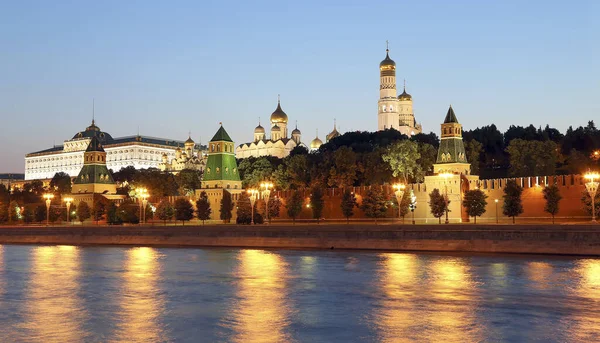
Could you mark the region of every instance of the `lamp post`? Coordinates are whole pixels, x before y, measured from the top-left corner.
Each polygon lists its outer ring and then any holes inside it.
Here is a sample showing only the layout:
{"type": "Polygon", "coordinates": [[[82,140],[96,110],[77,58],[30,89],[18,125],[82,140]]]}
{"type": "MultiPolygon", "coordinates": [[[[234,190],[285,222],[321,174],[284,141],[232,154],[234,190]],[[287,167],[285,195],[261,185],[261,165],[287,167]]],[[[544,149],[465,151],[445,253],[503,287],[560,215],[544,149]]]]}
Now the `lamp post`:
{"type": "Polygon", "coordinates": [[[499,223],[498,218],[498,204],[499,200],[497,199],[493,200],[495,201],[495,205],[496,217],[496,224],[498,224],[499,223]]]}
{"type": "Polygon", "coordinates": [[[46,205],[46,226],[49,226],[49,213],[51,201],[54,197],[54,195],[50,193],[46,193],[43,197],[47,200],[45,201],[46,205]]]}
{"type": "Polygon", "coordinates": [[[254,205],[257,199],[259,192],[258,190],[254,189],[249,189],[248,192],[248,194],[250,194],[249,198],[251,205],[251,225],[253,225],[255,224],[254,219],[254,205]]]}
{"type": "Polygon", "coordinates": [[[445,192],[445,224],[449,224],[448,209],[449,202],[448,200],[447,183],[447,179],[453,175],[454,174],[448,173],[441,173],[440,176],[444,178],[445,192]]]}
{"type": "Polygon", "coordinates": [[[398,205],[398,211],[399,219],[401,216],[401,204],[404,192],[404,190],[406,186],[403,184],[394,184],[393,187],[395,190],[395,192],[394,192],[398,205]]]}
{"type": "Polygon", "coordinates": [[[590,194],[592,207],[592,222],[596,223],[595,195],[596,197],[597,189],[598,191],[599,182],[595,181],[596,179],[600,179],[600,174],[599,174],[595,172],[591,172],[584,175],[585,179],[590,180],[585,185],[588,192],[590,194]]]}
{"type": "Polygon", "coordinates": [[[411,202],[410,205],[410,209],[412,213],[412,224],[414,225],[416,224],[414,216],[414,213],[417,207],[417,198],[412,189],[411,188],[410,195],[411,202]]]}
{"type": "Polygon", "coordinates": [[[269,182],[262,182],[260,186],[261,190],[261,194],[264,199],[265,199],[266,207],[266,217],[268,223],[269,221],[269,204],[268,204],[271,191],[271,188],[273,188],[273,183],[269,182]]]}
{"type": "Polygon", "coordinates": [[[63,202],[64,200],[66,204],[66,216],[67,224],[69,224],[70,220],[70,208],[72,201],[73,203],[73,198],[69,197],[65,197],[67,198],[63,198],[63,202]]]}
{"type": "Polygon", "coordinates": [[[140,225],[145,222],[145,212],[147,201],[148,196],[149,198],[148,192],[146,188],[140,188],[136,189],[138,195],[142,200],[140,203],[139,219],[140,225]]]}

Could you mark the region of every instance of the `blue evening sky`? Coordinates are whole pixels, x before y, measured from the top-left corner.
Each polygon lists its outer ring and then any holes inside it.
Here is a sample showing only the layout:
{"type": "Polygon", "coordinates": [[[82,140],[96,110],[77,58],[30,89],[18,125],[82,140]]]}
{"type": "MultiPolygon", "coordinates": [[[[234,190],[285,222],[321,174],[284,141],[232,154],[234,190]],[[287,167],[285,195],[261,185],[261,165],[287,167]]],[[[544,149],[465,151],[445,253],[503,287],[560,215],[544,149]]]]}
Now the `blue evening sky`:
{"type": "Polygon", "coordinates": [[[23,172],[25,154],[59,144],[90,124],[94,97],[97,124],[115,137],[140,134],[185,140],[190,130],[194,139],[208,141],[222,122],[236,143],[250,141],[259,116],[265,124],[276,105],[278,93],[292,126],[297,119],[305,143],[314,138],[317,127],[321,138],[332,129],[334,117],[342,131],[377,129],[378,64],[385,56],[385,41],[390,40],[391,57],[396,61],[399,89],[404,77],[414,100],[415,114],[426,132],[437,131],[450,103],[466,130],[494,122],[502,131],[510,125],[550,125],[563,131],[570,125],[579,126],[594,118],[600,125],[600,1],[313,1],[18,1],[0,1],[0,117],[3,128],[0,138],[0,172],[23,172]]]}

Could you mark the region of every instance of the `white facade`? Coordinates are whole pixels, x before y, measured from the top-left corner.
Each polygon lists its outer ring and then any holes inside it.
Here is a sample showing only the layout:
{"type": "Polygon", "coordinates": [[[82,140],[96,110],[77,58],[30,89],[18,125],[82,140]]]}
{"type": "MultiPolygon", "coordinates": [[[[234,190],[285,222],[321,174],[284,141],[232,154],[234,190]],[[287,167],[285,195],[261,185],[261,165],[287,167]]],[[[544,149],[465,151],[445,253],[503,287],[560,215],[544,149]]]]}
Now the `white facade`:
{"type": "Polygon", "coordinates": [[[380,97],[378,101],[378,130],[394,129],[410,137],[422,131],[421,125],[416,123],[413,108],[412,96],[406,92],[405,86],[403,93],[397,96],[396,87],[396,65],[394,61],[389,58],[389,50],[386,50],[386,57],[380,64],[380,97]]]}
{"type": "MultiPolygon", "coordinates": [[[[85,130],[75,135],[73,139],[66,140],[63,145],[37,152],[27,154],[25,158],[25,180],[44,179],[49,179],[59,172],[64,172],[74,178],[78,175],[84,164],[84,153],[91,139],[91,135],[96,134],[104,139],[103,146],[106,153],[107,168],[117,171],[125,167],[132,166],[137,169],[159,168],[165,154],[169,160],[176,158],[177,149],[184,146],[184,142],[143,136],[132,136],[113,139],[109,134],[102,132],[93,124],[85,130]]],[[[201,146],[196,146],[197,150],[201,146]]]]}

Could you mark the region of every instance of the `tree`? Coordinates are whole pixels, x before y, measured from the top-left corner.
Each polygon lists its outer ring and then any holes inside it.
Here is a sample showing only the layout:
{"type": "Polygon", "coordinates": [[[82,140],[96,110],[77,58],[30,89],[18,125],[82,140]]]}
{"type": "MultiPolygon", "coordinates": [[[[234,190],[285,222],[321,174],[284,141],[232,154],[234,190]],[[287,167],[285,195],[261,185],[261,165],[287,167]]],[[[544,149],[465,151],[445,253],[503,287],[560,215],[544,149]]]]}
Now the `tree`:
{"type": "Polygon", "coordinates": [[[227,190],[223,190],[223,196],[221,200],[220,209],[220,219],[225,223],[229,223],[232,217],[232,212],[234,204],[232,200],[231,194],[227,190]]]}
{"type": "MultiPolygon", "coordinates": [[[[590,193],[584,190],[581,200],[584,205],[585,210],[588,215],[592,215],[592,203],[590,193]]],[[[600,192],[597,192],[595,197],[594,198],[594,203],[596,218],[600,215],[600,192]]]]}
{"type": "Polygon", "coordinates": [[[178,191],[180,195],[188,196],[193,195],[195,190],[201,187],[201,178],[202,174],[199,170],[187,169],[183,169],[177,174],[175,178],[178,185],[178,191]]]}
{"type": "Polygon", "coordinates": [[[422,171],[421,167],[417,162],[421,156],[418,151],[418,143],[408,140],[400,140],[388,147],[388,149],[386,153],[382,155],[383,161],[388,163],[394,177],[401,176],[403,182],[409,182],[409,177],[414,181],[422,171]]]}
{"type": "Polygon", "coordinates": [[[106,207],[106,223],[110,225],[119,225],[123,222],[120,215],[119,214],[119,208],[116,203],[112,202],[110,202],[106,207]]]}
{"type": "Polygon", "coordinates": [[[555,175],[557,159],[557,145],[552,141],[529,141],[517,138],[511,141],[506,150],[510,157],[510,172],[512,176],[550,175],[555,175]]]}
{"type": "Polygon", "coordinates": [[[268,204],[269,214],[269,224],[272,218],[277,218],[280,216],[281,202],[280,198],[276,196],[274,197],[270,197],[269,200],[268,204]]]}
{"type": "Polygon", "coordinates": [[[425,143],[418,143],[418,152],[420,156],[417,162],[419,167],[418,167],[414,181],[421,182],[424,180],[424,176],[433,174],[433,165],[436,161],[437,157],[437,150],[432,145],[425,143]]]}
{"type": "Polygon", "coordinates": [[[159,219],[159,220],[163,220],[165,227],[167,221],[172,219],[175,213],[175,210],[173,206],[170,202],[166,200],[162,200],[158,205],[156,210],[156,214],[159,219]]]}
{"type": "Polygon", "coordinates": [[[292,193],[292,195],[287,199],[286,203],[287,215],[291,218],[293,219],[293,223],[295,224],[296,217],[300,214],[302,210],[303,200],[301,192],[297,190],[292,193]]]}
{"type": "Polygon", "coordinates": [[[430,209],[431,214],[436,218],[438,218],[439,223],[441,224],[441,217],[445,214],[447,209],[446,200],[445,196],[440,193],[439,189],[435,188],[429,195],[429,199],[430,199],[429,203],[430,209]]]}
{"type": "Polygon", "coordinates": [[[236,224],[252,224],[252,205],[249,197],[247,193],[242,192],[238,198],[237,207],[237,211],[236,224]]]}
{"type": "Polygon", "coordinates": [[[210,219],[212,211],[210,205],[206,191],[202,191],[200,195],[200,199],[196,202],[196,208],[197,218],[202,221],[203,226],[205,222],[205,221],[210,219]]]}
{"type": "Polygon", "coordinates": [[[119,220],[118,220],[117,224],[125,223],[136,224],[140,224],[140,204],[134,202],[130,199],[127,199],[118,206],[117,215],[119,220]]]}
{"type": "Polygon", "coordinates": [[[71,178],[67,173],[63,172],[59,172],[55,174],[51,180],[50,184],[50,188],[53,189],[57,190],[60,194],[67,194],[71,193],[71,178]]]}
{"type": "Polygon", "coordinates": [[[18,203],[14,200],[10,202],[9,207],[9,217],[11,222],[18,222],[20,218],[21,214],[21,209],[18,203]]]}
{"type": "Polygon", "coordinates": [[[521,196],[523,188],[516,183],[516,180],[508,180],[504,189],[504,193],[503,214],[513,218],[513,225],[515,222],[515,217],[523,213],[523,208],[521,196]]]}
{"type": "Polygon", "coordinates": [[[368,218],[374,218],[377,225],[377,218],[382,218],[385,216],[387,209],[386,204],[386,200],[382,192],[374,187],[371,187],[367,192],[361,203],[360,208],[365,214],[368,218]]]}
{"type": "Polygon", "coordinates": [[[341,204],[341,209],[344,216],[347,220],[347,223],[349,223],[349,218],[353,216],[354,214],[354,208],[358,206],[355,194],[349,190],[345,190],[342,197],[341,204]]]}
{"type": "Polygon", "coordinates": [[[92,216],[91,210],[89,206],[86,201],[81,201],[78,206],[77,209],[77,217],[81,223],[88,219],[92,216]]]}
{"type": "Polygon", "coordinates": [[[314,186],[312,190],[310,197],[310,204],[312,211],[313,218],[317,220],[317,224],[319,221],[322,216],[324,207],[323,190],[320,186],[314,186]]]}
{"type": "Polygon", "coordinates": [[[474,217],[474,223],[476,223],[477,217],[483,215],[486,211],[487,202],[486,200],[488,197],[484,192],[479,189],[473,189],[465,192],[463,200],[463,205],[465,208],[466,212],[470,217],[474,217]]]}
{"type": "Polygon", "coordinates": [[[22,214],[23,218],[23,222],[27,224],[31,223],[35,220],[35,216],[33,208],[30,206],[25,206],[22,214]]]}
{"type": "Polygon", "coordinates": [[[105,198],[102,196],[94,196],[94,200],[92,210],[92,217],[95,222],[96,220],[96,225],[101,220],[102,220],[106,212],[106,210],[110,202],[105,198]]]}
{"type": "Polygon", "coordinates": [[[35,208],[34,215],[34,220],[39,223],[40,223],[46,220],[46,210],[47,210],[45,205],[39,205],[35,208]]]}
{"type": "Polygon", "coordinates": [[[182,221],[182,226],[187,221],[191,220],[194,216],[194,210],[192,204],[187,200],[183,198],[180,198],[175,201],[174,207],[175,209],[175,214],[176,220],[182,221]]]}
{"type": "Polygon", "coordinates": [[[329,171],[328,185],[332,187],[343,188],[353,185],[356,180],[356,155],[352,150],[352,149],[346,146],[342,146],[333,153],[333,164],[329,171]]]}
{"type": "Polygon", "coordinates": [[[556,184],[545,187],[543,191],[544,198],[546,202],[544,209],[544,211],[552,215],[552,223],[554,224],[555,220],[555,216],[559,210],[559,203],[562,198],[558,186],[556,184]]]}
{"type": "Polygon", "coordinates": [[[466,154],[467,161],[471,163],[471,174],[478,175],[480,171],[481,156],[484,151],[483,146],[480,142],[475,139],[470,140],[465,142],[464,146],[466,154]]]}

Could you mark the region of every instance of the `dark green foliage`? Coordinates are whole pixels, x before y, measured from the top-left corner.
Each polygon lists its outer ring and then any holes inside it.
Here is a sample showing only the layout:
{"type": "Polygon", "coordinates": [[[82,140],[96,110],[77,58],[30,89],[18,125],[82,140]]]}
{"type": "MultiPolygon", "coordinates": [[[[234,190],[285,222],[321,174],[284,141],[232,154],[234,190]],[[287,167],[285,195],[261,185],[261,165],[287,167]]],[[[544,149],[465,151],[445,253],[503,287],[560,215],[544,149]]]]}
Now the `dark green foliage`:
{"type": "Polygon", "coordinates": [[[341,202],[341,209],[344,216],[347,220],[347,223],[349,223],[349,218],[353,216],[354,214],[354,208],[358,206],[355,194],[349,190],[346,190],[343,194],[341,202]]]}
{"type": "Polygon", "coordinates": [[[159,220],[162,220],[166,226],[166,222],[172,219],[175,213],[175,209],[172,204],[168,201],[166,200],[162,200],[158,205],[156,210],[156,214],[159,220]]]}
{"type": "Polygon", "coordinates": [[[208,197],[205,191],[201,192],[199,200],[196,203],[196,208],[197,218],[202,221],[203,225],[206,220],[209,220],[212,212],[208,198],[208,197]]]}
{"type": "Polygon", "coordinates": [[[363,198],[360,208],[365,214],[369,218],[374,218],[376,224],[378,218],[384,218],[386,213],[387,208],[385,196],[381,190],[375,187],[371,187],[367,192],[363,198]]]}
{"type": "Polygon", "coordinates": [[[187,169],[183,169],[177,174],[175,178],[178,185],[178,191],[180,195],[188,196],[193,195],[195,189],[199,189],[201,186],[201,181],[202,173],[197,170],[187,169]]]}
{"type": "Polygon", "coordinates": [[[474,217],[475,224],[478,217],[482,215],[486,212],[487,201],[486,200],[488,197],[484,192],[478,189],[465,191],[463,199],[463,205],[465,208],[466,212],[470,217],[474,217]]]}
{"type": "Polygon", "coordinates": [[[333,163],[329,170],[328,186],[332,187],[343,188],[353,186],[356,179],[357,168],[356,163],[357,157],[350,147],[342,146],[333,153],[333,163]]]}
{"type": "Polygon", "coordinates": [[[37,205],[34,212],[34,221],[40,223],[46,220],[46,206],[44,205],[37,205]]]}
{"type": "Polygon", "coordinates": [[[281,203],[281,199],[280,201],[279,197],[275,196],[276,197],[270,197],[269,200],[269,207],[268,205],[269,211],[269,221],[270,221],[274,218],[278,218],[280,215],[281,203]]]}
{"type": "Polygon", "coordinates": [[[97,223],[104,218],[105,213],[107,208],[110,203],[107,199],[102,196],[98,195],[94,195],[94,200],[92,210],[92,216],[93,220],[97,223]]]}
{"type": "Polygon", "coordinates": [[[71,178],[67,173],[61,172],[57,172],[53,177],[50,183],[50,188],[57,191],[60,194],[67,194],[71,193],[71,178]]]}
{"type": "Polygon", "coordinates": [[[471,173],[475,175],[479,175],[481,164],[482,156],[484,151],[483,146],[480,142],[474,139],[464,142],[465,152],[467,160],[471,165],[471,173]]]}
{"type": "Polygon", "coordinates": [[[223,190],[223,196],[221,200],[220,207],[220,219],[225,223],[229,223],[232,217],[232,212],[234,204],[232,200],[231,194],[227,190],[223,190]]]}
{"type": "Polygon", "coordinates": [[[430,211],[433,216],[438,219],[439,223],[441,223],[441,217],[446,213],[447,209],[446,199],[445,196],[440,193],[439,189],[435,188],[429,195],[429,201],[430,211]]]}
{"type": "Polygon", "coordinates": [[[553,223],[554,223],[554,216],[558,213],[559,209],[559,203],[562,198],[560,191],[557,185],[551,185],[544,188],[543,192],[544,198],[546,202],[544,209],[545,212],[551,214],[553,223]]]}
{"type": "MultiPolygon", "coordinates": [[[[584,190],[581,200],[584,206],[584,209],[588,215],[592,216],[592,203],[590,193],[584,190]]],[[[600,192],[599,190],[594,198],[594,204],[596,217],[597,219],[600,214],[600,192]]]]}
{"type": "Polygon", "coordinates": [[[514,139],[506,149],[510,157],[510,170],[511,176],[554,175],[556,171],[557,157],[557,144],[551,141],[528,141],[520,139],[514,139]]]}
{"type": "Polygon", "coordinates": [[[321,217],[322,218],[323,211],[324,207],[323,190],[320,186],[316,186],[312,188],[310,199],[310,205],[312,212],[313,218],[316,219],[318,224],[321,217]]]}
{"type": "Polygon", "coordinates": [[[237,203],[237,211],[236,224],[251,224],[252,211],[251,202],[249,197],[247,193],[242,192],[239,197],[237,203]]]}
{"type": "Polygon", "coordinates": [[[293,192],[291,196],[287,199],[286,204],[287,213],[288,217],[292,218],[294,223],[295,223],[296,217],[300,214],[302,210],[303,202],[302,194],[298,191],[297,190],[293,192]]]}
{"type": "Polygon", "coordinates": [[[516,217],[523,213],[523,208],[522,201],[521,197],[523,189],[520,185],[517,184],[515,180],[508,180],[504,189],[504,193],[503,214],[509,217],[513,217],[513,223],[515,223],[515,217],[516,217]]]}
{"type": "Polygon", "coordinates": [[[194,216],[194,210],[192,205],[188,199],[180,198],[175,201],[174,207],[175,209],[175,214],[176,220],[182,221],[182,226],[187,221],[191,220],[194,216]]]}
{"type": "Polygon", "coordinates": [[[23,218],[23,222],[27,224],[32,223],[33,223],[36,218],[35,217],[34,208],[31,206],[25,206],[22,214],[23,218]]]}
{"type": "Polygon", "coordinates": [[[91,209],[87,203],[88,202],[82,201],[78,204],[77,211],[77,217],[79,221],[83,223],[84,221],[92,217],[91,209]]]}
{"type": "Polygon", "coordinates": [[[122,224],[122,220],[120,215],[119,214],[119,208],[114,202],[110,202],[106,208],[106,220],[107,224],[112,225],[118,225],[122,224]]]}

